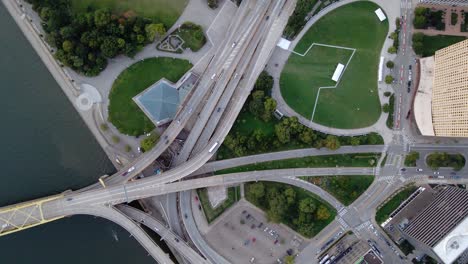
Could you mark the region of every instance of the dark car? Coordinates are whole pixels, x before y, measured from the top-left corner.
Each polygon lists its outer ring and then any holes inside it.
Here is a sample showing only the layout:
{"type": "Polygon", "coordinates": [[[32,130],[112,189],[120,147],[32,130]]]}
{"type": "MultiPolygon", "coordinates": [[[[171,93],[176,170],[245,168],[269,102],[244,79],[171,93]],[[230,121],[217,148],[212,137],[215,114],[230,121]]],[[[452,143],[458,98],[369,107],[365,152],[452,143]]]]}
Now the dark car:
{"type": "Polygon", "coordinates": [[[262,222],[256,227],[261,228],[263,226],[263,222],[262,222]]]}
{"type": "Polygon", "coordinates": [[[122,175],[122,176],[126,176],[128,173],[128,171],[125,171],[122,175]]]}
{"type": "Polygon", "coordinates": [[[290,256],[293,254],[293,249],[289,249],[285,252],[290,256]]]}
{"type": "Polygon", "coordinates": [[[412,83],[411,81],[408,81],[407,85],[408,83],[408,87],[410,87],[412,83]]]}
{"type": "Polygon", "coordinates": [[[199,210],[201,211],[202,207],[201,209],[201,205],[198,205],[199,210]]]}
{"type": "Polygon", "coordinates": [[[179,239],[178,238],[174,238],[175,241],[178,242],[179,242],[179,239]]]}
{"type": "Polygon", "coordinates": [[[187,214],[184,214],[184,218],[188,219],[186,218],[188,218],[187,214]]]}
{"type": "Polygon", "coordinates": [[[406,168],[401,168],[401,171],[404,171],[402,172],[406,171],[406,168]]]}
{"type": "Polygon", "coordinates": [[[413,69],[412,68],[412,65],[409,65],[409,70],[413,69]]]}
{"type": "Polygon", "coordinates": [[[407,92],[410,93],[410,87],[408,87],[407,92]]]}

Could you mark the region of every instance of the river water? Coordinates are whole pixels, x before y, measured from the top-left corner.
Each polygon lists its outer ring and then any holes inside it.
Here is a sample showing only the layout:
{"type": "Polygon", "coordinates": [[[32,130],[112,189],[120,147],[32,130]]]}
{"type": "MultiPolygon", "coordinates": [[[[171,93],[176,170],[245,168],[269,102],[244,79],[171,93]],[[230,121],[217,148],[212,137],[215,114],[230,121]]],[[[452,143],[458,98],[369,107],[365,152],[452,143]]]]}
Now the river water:
{"type": "MultiPolygon", "coordinates": [[[[0,165],[0,206],[48,195],[59,193],[69,188],[76,189],[96,182],[98,177],[115,170],[93,136],[12,19],[4,6],[0,3],[0,88],[0,165]]],[[[75,216],[13,234],[0,238],[0,264],[28,264],[32,263],[47,264],[86,264],[101,263],[124,264],[131,263],[138,264],[155,263],[138,243],[123,229],[109,221],[87,216],[75,216]]]]}

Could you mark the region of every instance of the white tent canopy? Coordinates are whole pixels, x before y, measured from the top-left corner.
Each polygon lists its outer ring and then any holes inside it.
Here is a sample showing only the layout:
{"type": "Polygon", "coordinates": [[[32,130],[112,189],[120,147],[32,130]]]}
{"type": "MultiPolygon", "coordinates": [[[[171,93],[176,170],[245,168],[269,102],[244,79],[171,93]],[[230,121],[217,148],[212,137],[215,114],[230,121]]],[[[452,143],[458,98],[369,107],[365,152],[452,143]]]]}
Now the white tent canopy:
{"type": "Polygon", "coordinates": [[[380,7],[379,9],[375,10],[375,12],[378,17],[380,21],[382,21],[386,20],[386,16],[385,15],[381,9],[380,7]]]}
{"type": "Polygon", "coordinates": [[[340,63],[337,66],[333,75],[332,78],[333,81],[338,82],[339,79],[342,74],[342,73],[344,69],[344,65],[340,63]]]}

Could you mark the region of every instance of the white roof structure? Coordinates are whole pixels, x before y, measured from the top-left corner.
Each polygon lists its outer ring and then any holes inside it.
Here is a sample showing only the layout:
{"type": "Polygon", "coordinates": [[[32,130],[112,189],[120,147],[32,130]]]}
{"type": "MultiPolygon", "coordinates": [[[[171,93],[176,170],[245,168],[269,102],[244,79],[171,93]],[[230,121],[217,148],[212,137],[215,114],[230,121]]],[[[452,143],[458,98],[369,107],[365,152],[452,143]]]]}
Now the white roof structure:
{"type": "Polygon", "coordinates": [[[381,9],[380,7],[379,9],[375,10],[375,14],[376,14],[380,21],[382,21],[386,20],[386,16],[385,15],[381,9]]]}
{"type": "Polygon", "coordinates": [[[291,41],[288,40],[284,38],[281,38],[278,43],[278,44],[276,45],[282,49],[287,50],[289,50],[290,44],[291,46],[291,41]]]}
{"type": "Polygon", "coordinates": [[[383,73],[384,57],[380,57],[379,67],[378,72],[378,81],[381,82],[382,82],[383,78],[383,73]]]}
{"type": "Polygon", "coordinates": [[[344,69],[344,65],[340,63],[339,62],[332,77],[332,80],[336,82],[338,82],[338,81],[340,78],[344,69]]]}
{"type": "Polygon", "coordinates": [[[442,239],[439,243],[435,245],[433,249],[434,251],[444,263],[451,263],[455,261],[459,256],[461,254],[468,248],[468,218],[465,218],[462,222],[442,239]]]}
{"type": "Polygon", "coordinates": [[[421,71],[418,87],[415,87],[417,90],[414,103],[414,114],[417,126],[423,136],[435,136],[432,117],[432,93],[434,73],[434,56],[420,59],[420,65],[421,71]]]}

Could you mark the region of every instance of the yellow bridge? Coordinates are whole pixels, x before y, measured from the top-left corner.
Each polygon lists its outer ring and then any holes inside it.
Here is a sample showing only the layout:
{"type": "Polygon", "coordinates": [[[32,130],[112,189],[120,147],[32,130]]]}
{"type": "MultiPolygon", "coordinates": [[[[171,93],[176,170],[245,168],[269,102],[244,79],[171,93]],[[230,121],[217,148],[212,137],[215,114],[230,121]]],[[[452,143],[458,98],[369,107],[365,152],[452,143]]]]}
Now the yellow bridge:
{"type": "Polygon", "coordinates": [[[43,210],[43,204],[63,197],[63,195],[56,195],[54,196],[48,197],[41,199],[30,201],[12,206],[8,207],[0,208],[0,236],[2,236],[29,228],[46,223],[65,217],[63,216],[59,216],[47,219],[44,217],[43,210]]]}

